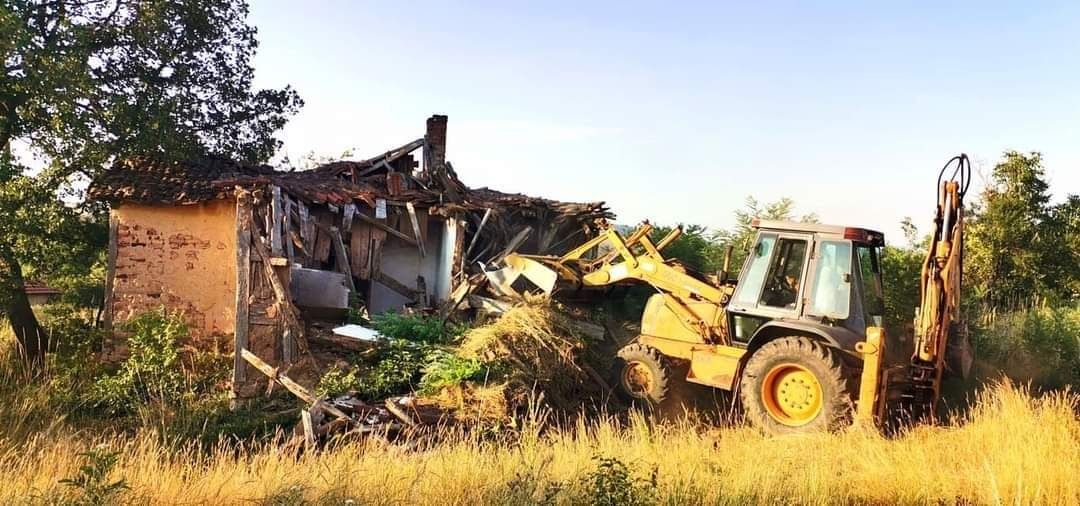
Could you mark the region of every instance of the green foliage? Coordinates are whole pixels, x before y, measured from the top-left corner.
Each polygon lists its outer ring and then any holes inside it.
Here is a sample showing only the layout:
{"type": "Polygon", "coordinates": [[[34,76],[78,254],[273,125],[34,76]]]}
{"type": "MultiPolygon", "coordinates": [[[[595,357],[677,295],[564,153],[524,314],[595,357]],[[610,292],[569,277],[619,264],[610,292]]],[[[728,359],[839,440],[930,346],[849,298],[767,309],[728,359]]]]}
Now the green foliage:
{"type": "Polygon", "coordinates": [[[919,288],[922,264],[925,254],[925,250],[890,246],[886,246],[883,250],[881,258],[885,308],[884,321],[889,335],[897,336],[911,333],[910,329],[914,318],[915,309],[919,304],[919,288]]]}
{"type": "Polygon", "coordinates": [[[972,338],[978,360],[983,361],[995,371],[1004,371],[1009,377],[1022,381],[1032,381],[1036,386],[1052,388],[1080,385],[1080,307],[1051,309],[1045,308],[999,314],[986,323],[972,328],[972,338]]]}
{"type": "Polygon", "coordinates": [[[69,486],[80,494],[69,503],[73,505],[100,506],[104,505],[115,504],[121,494],[130,489],[124,479],[109,481],[109,475],[118,461],[118,453],[101,448],[97,448],[79,454],[87,460],[86,464],[80,467],[78,475],[60,480],[60,483],[69,486]]]}
{"type": "Polygon", "coordinates": [[[462,335],[466,327],[450,322],[445,323],[437,316],[431,316],[419,314],[401,314],[393,312],[384,312],[373,317],[372,326],[382,335],[392,339],[398,339],[426,343],[446,343],[451,342],[462,335]]]}
{"type": "Polygon", "coordinates": [[[231,407],[227,395],[223,394],[189,397],[176,406],[166,420],[161,420],[160,435],[167,444],[182,447],[193,441],[199,443],[203,449],[210,450],[218,447],[223,443],[245,443],[270,438],[280,431],[296,423],[297,411],[285,408],[296,405],[294,399],[287,394],[268,398],[260,397],[235,408],[231,407]]]}
{"type": "Polygon", "coordinates": [[[423,375],[419,384],[421,393],[434,393],[446,387],[459,385],[466,381],[482,379],[486,370],[479,360],[464,358],[445,350],[437,349],[427,354],[427,362],[422,371],[423,375]]]}
{"type": "Polygon", "coordinates": [[[335,365],[325,372],[321,378],[315,390],[316,394],[321,398],[332,398],[340,396],[352,391],[359,391],[361,387],[359,368],[355,367],[351,367],[347,369],[335,365]]]}
{"type": "Polygon", "coordinates": [[[434,349],[429,345],[399,339],[395,339],[380,353],[378,361],[374,367],[365,373],[360,383],[360,391],[363,397],[371,399],[377,399],[392,395],[410,391],[416,386],[421,377],[423,367],[427,360],[427,355],[434,349]]]}
{"type": "Polygon", "coordinates": [[[777,201],[769,203],[761,203],[753,197],[747,197],[743,209],[735,211],[736,226],[729,230],[718,230],[713,235],[712,240],[722,248],[729,246],[733,247],[731,270],[736,275],[741,268],[756,231],[752,226],[753,219],[788,221],[799,221],[811,223],[819,222],[817,215],[812,213],[797,217],[794,210],[796,204],[792,199],[785,197],[777,201]]]}
{"type": "Polygon", "coordinates": [[[176,404],[185,390],[185,383],[176,342],[188,338],[188,329],[180,315],[168,313],[164,308],[144,313],[133,318],[126,323],[124,330],[131,333],[127,341],[130,354],[117,373],[103,376],[96,380],[91,393],[92,404],[110,414],[122,414],[131,412],[141,405],[152,401],[165,404],[176,404]]]}
{"type": "MultiPolygon", "coordinates": [[[[668,258],[676,258],[692,269],[704,273],[715,273],[722,267],[723,253],[723,247],[710,239],[707,227],[691,224],[683,226],[683,233],[673,242],[663,250],[663,255],[668,258]]],[[[672,231],[674,227],[656,226],[649,237],[654,243],[658,242],[672,231]]]]}
{"type": "Polygon", "coordinates": [[[982,194],[981,202],[974,206],[974,218],[969,222],[965,278],[971,281],[973,293],[984,310],[1001,309],[1014,309],[1066,302],[1074,298],[1080,282],[1080,249],[1076,248],[1080,229],[1080,198],[1074,195],[1058,206],[1050,205],[1050,193],[1040,153],[1034,152],[1025,154],[1009,150],[993,169],[992,179],[982,194]]]}
{"type": "Polygon", "coordinates": [[[649,479],[634,477],[626,465],[618,459],[600,456],[595,456],[596,466],[594,470],[582,478],[581,482],[585,492],[582,503],[597,506],[651,505],[655,500],[655,492],[657,485],[657,473],[655,467],[649,479]]]}

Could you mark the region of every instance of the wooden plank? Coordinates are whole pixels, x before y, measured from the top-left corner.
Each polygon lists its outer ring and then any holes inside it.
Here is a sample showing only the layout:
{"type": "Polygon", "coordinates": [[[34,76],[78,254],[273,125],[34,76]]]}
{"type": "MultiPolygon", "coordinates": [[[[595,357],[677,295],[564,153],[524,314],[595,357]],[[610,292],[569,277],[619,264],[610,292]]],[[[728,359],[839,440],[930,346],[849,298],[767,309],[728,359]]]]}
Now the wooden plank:
{"type": "MultiPolygon", "coordinates": [[[[368,251],[369,256],[368,265],[370,279],[374,279],[376,274],[380,272],[382,249],[387,236],[386,232],[378,228],[370,228],[370,241],[368,251]]],[[[373,297],[374,283],[369,283],[367,298],[367,302],[369,306],[373,303],[373,297]]]]}
{"type": "MultiPolygon", "coordinates": [[[[281,374],[278,370],[262,360],[248,349],[241,349],[241,357],[271,379],[284,387],[307,404],[313,405],[320,400],[304,387],[294,381],[285,374],[281,374]]],[[[321,403],[320,408],[336,417],[340,418],[351,419],[346,414],[330,404],[321,403]]]]}
{"type": "Polygon", "coordinates": [[[312,451],[316,449],[316,438],[315,429],[311,413],[309,410],[301,410],[301,419],[303,428],[305,447],[308,451],[312,451]]]}
{"type": "Polygon", "coordinates": [[[252,224],[249,194],[245,192],[237,194],[236,201],[236,290],[234,332],[234,367],[232,383],[233,392],[238,393],[241,385],[246,379],[246,366],[238,351],[248,348],[250,282],[251,272],[250,249],[250,225],[252,224]]]}
{"type": "Polygon", "coordinates": [[[372,227],[364,223],[358,223],[353,225],[352,232],[350,235],[350,258],[352,270],[359,279],[364,280],[370,279],[370,256],[369,252],[371,237],[370,232],[372,227]]]}
{"type": "Polygon", "coordinates": [[[352,224],[354,216],[356,213],[357,209],[355,204],[348,204],[343,211],[343,216],[341,230],[351,233],[352,229],[352,224]]]}
{"type": "Polygon", "coordinates": [[[327,213],[320,213],[315,216],[315,223],[316,229],[314,246],[312,256],[315,263],[314,267],[318,268],[329,260],[330,252],[332,248],[332,240],[330,228],[333,226],[333,216],[327,213]]]}
{"type": "Polygon", "coordinates": [[[338,270],[346,275],[349,285],[351,291],[355,293],[356,289],[349,261],[340,232],[336,227],[331,227],[332,242],[334,247],[336,260],[335,260],[338,270]]]}
{"type": "Polygon", "coordinates": [[[281,188],[276,185],[272,187],[271,212],[271,221],[269,233],[271,248],[271,255],[277,257],[283,256],[283,241],[282,232],[284,217],[281,188]]]}
{"type": "Polygon", "coordinates": [[[525,242],[532,231],[531,226],[526,226],[515,235],[500,254],[493,258],[491,262],[497,262],[506,256],[514,252],[525,242]]]}
{"type": "Polygon", "coordinates": [[[418,218],[414,206],[412,202],[407,202],[406,206],[411,223],[416,244],[422,257],[426,257],[425,249],[418,218]]]}
{"type": "Polygon", "coordinates": [[[102,323],[105,331],[111,331],[113,326],[114,311],[113,308],[113,297],[118,249],[118,233],[119,219],[115,212],[110,209],[109,218],[109,222],[106,281],[104,292],[104,297],[103,306],[104,310],[102,323]]]}
{"type": "Polygon", "coordinates": [[[374,218],[362,213],[355,215],[363,221],[372,225],[376,228],[382,231],[400,239],[414,246],[417,245],[416,241],[411,237],[401,232],[374,218]]]}
{"type": "Polygon", "coordinates": [[[407,298],[414,301],[417,297],[417,291],[409,287],[403,283],[382,272],[378,272],[374,277],[374,280],[407,298]]]}
{"type": "Polygon", "coordinates": [[[492,212],[492,208],[487,208],[484,213],[482,218],[464,254],[467,258],[476,245],[481,233],[489,219],[492,212]]]}

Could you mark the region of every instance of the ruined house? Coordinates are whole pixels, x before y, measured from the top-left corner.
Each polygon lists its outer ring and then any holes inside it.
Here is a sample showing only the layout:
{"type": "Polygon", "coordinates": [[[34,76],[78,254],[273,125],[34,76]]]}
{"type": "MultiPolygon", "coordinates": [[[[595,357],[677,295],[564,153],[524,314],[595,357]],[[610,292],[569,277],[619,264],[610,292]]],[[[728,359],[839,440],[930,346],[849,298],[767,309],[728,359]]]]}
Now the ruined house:
{"type": "MultiPolygon", "coordinates": [[[[306,171],[288,171],[218,159],[165,162],[146,157],[122,160],[91,184],[90,196],[111,203],[105,320],[110,327],[140,312],[162,306],[184,312],[194,340],[219,344],[221,348],[248,349],[273,366],[289,365],[307,350],[307,336],[314,321],[342,321],[348,308],[362,306],[372,313],[411,307],[421,310],[446,309],[449,296],[471,276],[510,251],[558,254],[595,234],[611,215],[603,203],[566,203],[464,185],[446,158],[447,116],[432,116],[423,137],[364,161],[337,161],[306,171]]],[[[237,353],[233,385],[237,395],[250,395],[255,375],[237,353]]]]}

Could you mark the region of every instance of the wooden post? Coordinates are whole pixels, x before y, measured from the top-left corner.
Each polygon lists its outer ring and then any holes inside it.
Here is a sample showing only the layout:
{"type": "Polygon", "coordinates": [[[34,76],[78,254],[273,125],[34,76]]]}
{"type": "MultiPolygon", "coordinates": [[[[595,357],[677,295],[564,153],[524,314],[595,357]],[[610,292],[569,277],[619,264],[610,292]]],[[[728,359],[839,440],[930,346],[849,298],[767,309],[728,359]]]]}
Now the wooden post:
{"type": "Polygon", "coordinates": [[[305,447],[308,451],[313,451],[316,447],[316,434],[311,412],[305,409],[301,411],[301,419],[304,433],[305,447]]]}
{"type": "Polygon", "coordinates": [[[286,197],[284,199],[284,208],[283,231],[284,249],[290,264],[295,262],[295,258],[294,243],[292,237],[291,227],[293,202],[290,198],[286,197]]]}
{"type": "Polygon", "coordinates": [[[412,202],[406,202],[406,206],[410,219],[416,243],[417,246],[422,257],[426,257],[426,254],[418,218],[414,206],[412,202]]]}
{"type": "Polygon", "coordinates": [[[396,229],[377,219],[366,215],[367,214],[360,213],[355,216],[361,219],[361,220],[370,224],[381,230],[402,240],[409,244],[416,246],[417,242],[411,237],[402,233],[396,229]]]}
{"type": "Polygon", "coordinates": [[[271,248],[271,255],[277,257],[283,256],[283,242],[282,238],[283,220],[284,215],[283,210],[281,188],[278,186],[272,186],[271,213],[271,225],[269,233],[271,248]]]}
{"type": "Polygon", "coordinates": [[[340,272],[344,273],[347,277],[349,284],[350,290],[354,292],[356,290],[347,253],[339,230],[335,227],[330,227],[331,239],[335,252],[336,260],[336,264],[340,272]]]}
{"type": "Polygon", "coordinates": [[[306,256],[304,264],[310,267],[312,260],[312,253],[314,249],[314,223],[310,215],[309,210],[306,204],[302,202],[298,202],[300,223],[300,236],[304,251],[306,256]]]}
{"type": "Polygon", "coordinates": [[[241,356],[241,350],[248,348],[249,312],[249,288],[251,263],[250,258],[250,242],[251,238],[250,227],[252,220],[249,194],[238,190],[236,198],[236,306],[234,328],[234,367],[232,383],[233,394],[239,393],[239,387],[246,378],[246,366],[241,356]]]}

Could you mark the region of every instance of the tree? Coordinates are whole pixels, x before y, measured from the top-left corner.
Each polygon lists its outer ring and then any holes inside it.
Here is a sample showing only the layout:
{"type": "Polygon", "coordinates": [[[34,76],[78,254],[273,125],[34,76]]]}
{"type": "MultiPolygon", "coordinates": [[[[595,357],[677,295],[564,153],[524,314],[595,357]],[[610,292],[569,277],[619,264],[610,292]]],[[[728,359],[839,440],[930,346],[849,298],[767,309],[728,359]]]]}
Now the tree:
{"type": "Polygon", "coordinates": [[[253,90],[251,59],[257,47],[254,28],[245,23],[249,8],[244,0],[205,0],[188,2],[160,0],[0,0],[0,189],[0,303],[28,357],[39,364],[47,345],[21,290],[25,271],[48,272],[51,265],[78,255],[80,249],[91,244],[74,230],[101,224],[102,208],[81,201],[81,195],[64,195],[118,158],[136,154],[148,154],[169,160],[214,155],[255,162],[268,159],[281,144],[274,135],[303,104],[293,89],[253,90]]]}
{"type": "Polygon", "coordinates": [[[1025,154],[1009,150],[992,171],[991,181],[974,207],[969,229],[965,279],[971,280],[977,296],[985,309],[1030,306],[1053,300],[1062,300],[1071,297],[1070,285],[1076,286],[1076,251],[1069,243],[1070,225],[1075,242],[1075,196],[1058,208],[1050,204],[1050,196],[1040,153],[1036,152],[1025,154]]]}
{"type": "Polygon", "coordinates": [[[733,247],[732,262],[732,271],[737,273],[746,257],[747,252],[755,233],[752,223],[755,218],[763,220],[794,221],[799,221],[807,223],[818,223],[819,219],[816,214],[812,213],[797,217],[794,212],[795,202],[786,196],[775,202],[762,204],[752,197],[747,197],[743,210],[735,210],[736,226],[730,230],[723,230],[715,232],[712,237],[713,242],[718,244],[719,252],[729,246],[733,247]]]}

